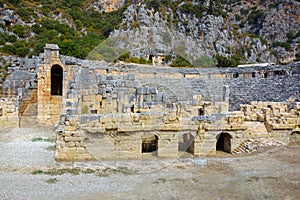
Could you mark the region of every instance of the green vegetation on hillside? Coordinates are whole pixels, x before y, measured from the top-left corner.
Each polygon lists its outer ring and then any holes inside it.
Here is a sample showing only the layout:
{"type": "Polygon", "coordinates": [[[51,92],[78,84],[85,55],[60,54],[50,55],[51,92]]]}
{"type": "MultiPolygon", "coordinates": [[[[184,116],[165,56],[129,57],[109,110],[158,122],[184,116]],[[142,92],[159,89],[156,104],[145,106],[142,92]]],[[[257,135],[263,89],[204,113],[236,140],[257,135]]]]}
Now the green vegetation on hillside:
{"type": "MultiPolygon", "coordinates": [[[[94,8],[94,4],[97,0],[59,0],[55,1],[51,0],[0,0],[0,7],[10,19],[0,24],[0,54],[24,56],[29,56],[38,55],[44,51],[43,49],[46,43],[55,43],[59,45],[61,54],[80,58],[103,59],[103,57],[111,59],[113,61],[118,59],[126,62],[147,63],[146,59],[127,56],[123,50],[119,52],[108,45],[99,45],[105,42],[114,29],[125,30],[129,28],[139,29],[143,24],[134,10],[128,10],[126,15],[131,14],[133,19],[126,19],[122,24],[122,20],[125,10],[131,5],[137,9],[141,8],[140,1],[134,0],[126,0],[123,6],[117,10],[109,13],[102,12],[94,8]],[[10,16],[10,10],[14,10],[12,16],[10,16]]],[[[167,22],[168,28],[173,29],[184,30],[185,36],[201,37],[205,38],[206,28],[198,30],[197,34],[193,34],[204,20],[198,22],[191,25],[188,20],[193,17],[207,19],[206,15],[223,16],[224,23],[220,31],[226,30],[233,39],[239,42],[233,50],[228,47],[220,52],[216,52],[212,45],[212,55],[204,56],[193,60],[187,55],[183,55],[172,61],[166,58],[166,63],[171,63],[171,66],[190,66],[211,67],[217,65],[221,67],[231,66],[235,66],[242,62],[245,62],[251,53],[251,49],[254,44],[248,43],[242,40],[247,36],[251,38],[257,38],[269,49],[275,48],[279,46],[289,50],[294,48],[295,39],[299,37],[300,33],[289,32],[286,36],[286,40],[274,42],[273,37],[265,37],[258,32],[264,26],[264,21],[268,14],[266,9],[277,8],[282,3],[276,2],[266,4],[264,0],[247,6],[244,1],[238,0],[193,1],[187,0],[182,1],[176,0],[146,0],[142,2],[146,5],[147,11],[147,15],[154,17],[154,12],[158,12],[161,18],[167,22]],[[229,55],[225,57],[215,54],[229,55]],[[233,24],[231,19],[235,19],[233,24]],[[189,61],[183,57],[190,59],[189,61]]],[[[161,34],[165,45],[172,41],[168,34],[161,34]]],[[[184,48],[178,51],[174,50],[175,53],[184,52],[184,48]]],[[[273,55],[277,55],[275,51],[273,55]]]]}
{"type": "Polygon", "coordinates": [[[2,26],[4,30],[12,31],[15,35],[10,35],[6,33],[0,33],[0,45],[4,45],[0,50],[4,54],[14,54],[20,56],[26,56],[37,55],[42,52],[46,43],[56,43],[59,45],[62,54],[81,58],[85,58],[91,50],[109,36],[110,32],[116,28],[120,23],[122,19],[122,14],[128,5],[130,5],[130,0],[126,1],[125,5],[120,9],[116,11],[108,13],[104,13],[93,10],[86,9],[86,1],[74,0],[63,0],[59,1],[45,0],[31,0],[29,1],[15,0],[7,3],[9,7],[13,9],[15,14],[26,23],[33,22],[31,27],[22,25],[2,26]],[[61,16],[60,20],[55,19],[53,18],[61,16]],[[30,38],[27,40],[22,40],[26,38],[30,38]],[[43,16],[40,19],[39,15],[43,16]],[[19,41],[16,40],[18,36],[19,41]]]}

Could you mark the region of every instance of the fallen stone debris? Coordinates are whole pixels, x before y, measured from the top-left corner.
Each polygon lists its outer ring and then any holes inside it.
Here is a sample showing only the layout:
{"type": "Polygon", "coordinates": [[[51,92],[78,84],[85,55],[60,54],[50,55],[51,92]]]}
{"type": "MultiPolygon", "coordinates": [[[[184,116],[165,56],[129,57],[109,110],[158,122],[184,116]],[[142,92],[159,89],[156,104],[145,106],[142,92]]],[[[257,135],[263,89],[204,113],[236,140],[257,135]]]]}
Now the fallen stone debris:
{"type": "Polygon", "coordinates": [[[285,143],[274,139],[264,138],[260,138],[258,139],[249,139],[240,144],[241,145],[234,150],[233,150],[232,154],[233,154],[252,153],[265,148],[267,147],[278,146],[282,146],[287,144],[285,143]]]}

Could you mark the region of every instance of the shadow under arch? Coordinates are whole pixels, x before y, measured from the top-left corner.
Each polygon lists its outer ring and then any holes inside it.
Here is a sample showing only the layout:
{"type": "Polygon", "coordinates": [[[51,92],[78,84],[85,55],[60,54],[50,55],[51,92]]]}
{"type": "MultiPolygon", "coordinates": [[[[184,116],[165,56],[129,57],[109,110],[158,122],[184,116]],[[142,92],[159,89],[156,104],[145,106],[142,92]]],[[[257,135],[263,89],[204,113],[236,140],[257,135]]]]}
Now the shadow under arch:
{"type": "Polygon", "coordinates": [[[222,151],[226,152],[231,153],[231,143],[232,137],[229,133],[223,132],[222,132],[216,136],[216,150],[218,151],[222,151]]]}
{"type": "Polygon", "coordinates": [[[195,136],[191,135],[193,134],[188,133],[184,133],[179,135],[178,136],[178,151],[181,152],[186,152],[194,155],[194,146],[195,136]]]}
{"type": "Polygon", "coordinates": [[[53,95],[62,96],[63,88],[63,69],[60,65],[56,64],[51,67],[51,95],[53,95]]]}
{"type": "Polygon", "coordinates": [[[148,153],[157,152],[158,150],[158,143],[159,137],[155,134],[154,134],[150,136],[146,136],[142,137],[142,153],[148,153]]]}

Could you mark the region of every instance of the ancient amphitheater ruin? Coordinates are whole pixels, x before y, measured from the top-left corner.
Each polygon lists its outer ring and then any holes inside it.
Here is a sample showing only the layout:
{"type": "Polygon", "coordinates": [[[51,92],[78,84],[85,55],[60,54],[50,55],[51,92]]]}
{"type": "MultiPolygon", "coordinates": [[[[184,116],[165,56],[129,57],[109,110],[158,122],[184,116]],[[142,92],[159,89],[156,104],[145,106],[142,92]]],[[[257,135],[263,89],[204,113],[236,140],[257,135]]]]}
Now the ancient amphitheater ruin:
{"type": "Polygon", "coordinates": [[[45,48],[45,52],[38,57],[23,59],[12,59],[12,65],[8,69],[9,75],[1,86],[0,101],[0,126],[5,128],[40,126],[54,127],[57,132],[55,159],[61,161],[128,159],[165,158],[177,158],[184,152],[199,156],[215,154],[217,150],[233,153],[247,139],[267,138],[274,139],[286,143],[300,141],[300,64],[296,63],[283,66],[260,66],[237,68],[176,68],[129,64],[112,64],[96,61],[82,60],[60,55],[58,46],[54,44],[48,44],[45,48]]]}

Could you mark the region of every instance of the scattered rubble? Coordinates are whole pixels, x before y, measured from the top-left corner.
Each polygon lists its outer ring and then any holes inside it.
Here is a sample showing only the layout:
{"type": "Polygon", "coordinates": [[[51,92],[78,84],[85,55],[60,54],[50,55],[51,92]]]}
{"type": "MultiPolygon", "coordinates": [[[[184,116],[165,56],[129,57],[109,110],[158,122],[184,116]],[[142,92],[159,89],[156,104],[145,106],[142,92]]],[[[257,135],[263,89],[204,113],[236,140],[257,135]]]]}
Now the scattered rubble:
{"type": "Polygon", "coordinates": [[[238,154],[247,153],[251,153],[267,147],[275,146],[279,146],[286,145],[286,144],[280,141],[274,139],[264,138],[260,138],[258,139],[249,139],[240,144],[241,145],[234,150],[233,150],[232,154],[238,154]]]}

